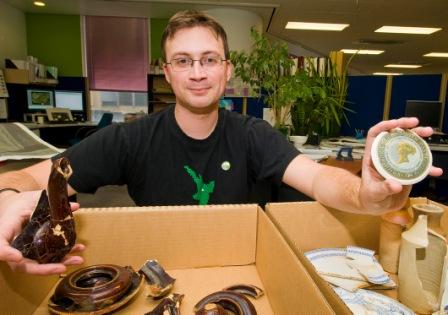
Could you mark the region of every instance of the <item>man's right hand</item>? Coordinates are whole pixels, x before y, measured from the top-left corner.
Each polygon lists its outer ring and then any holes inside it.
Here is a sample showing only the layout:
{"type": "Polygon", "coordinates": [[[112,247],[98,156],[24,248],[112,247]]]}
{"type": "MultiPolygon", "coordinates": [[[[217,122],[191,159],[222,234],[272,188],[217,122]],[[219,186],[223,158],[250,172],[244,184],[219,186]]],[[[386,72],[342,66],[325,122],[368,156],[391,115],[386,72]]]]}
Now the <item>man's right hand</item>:
{"type": "MultiPolygon", "coordinates": [[[[42,275],[58,274],[65,272],[68,265],[78,265],[83,263],[83,258],[79,256],[73,256],[67,255],[61,263],[40,264],[35,261],[23,257],[20,251],[10,246],[11,241],[20,233],[25,223],[29,221],[31,215],[35,208],[42,191],[30,191],[21,193],[9,192],[5,192],[1,193],[0,204],[0,261],[4,261],[8,263],[12,270],[31,274],[42,275]]],[[[72,249],[71,253],[75,253],[84,250],[84,245],[80,244],[76,244],[72,249]]],[[[79,209],[79,204],[71,203],[72,211],[79,209]]]]}

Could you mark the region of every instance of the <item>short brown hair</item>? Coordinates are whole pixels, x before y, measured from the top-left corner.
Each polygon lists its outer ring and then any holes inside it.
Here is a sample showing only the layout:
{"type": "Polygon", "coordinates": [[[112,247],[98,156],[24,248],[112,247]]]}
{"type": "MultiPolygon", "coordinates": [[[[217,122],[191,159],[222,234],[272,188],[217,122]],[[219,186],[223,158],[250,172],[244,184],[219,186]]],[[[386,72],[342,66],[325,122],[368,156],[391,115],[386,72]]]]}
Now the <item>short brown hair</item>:
{"type": "Polygon", "coordinates": [[[224,48],[225,58],[228,59],[230,58],[229,50],[226,32],[223,28],[214,18],[203,12],[194,10],[185,10],[177,13],[171,17],[165,29],[161,39],[162,55],[163,61],[166,62],[166,55],[165,46],[167,40],[173,38],[176,32],[182,29],[189,28],[198,27],[204,27],[210,29],[216,36],[222,40],[224,48]]]}

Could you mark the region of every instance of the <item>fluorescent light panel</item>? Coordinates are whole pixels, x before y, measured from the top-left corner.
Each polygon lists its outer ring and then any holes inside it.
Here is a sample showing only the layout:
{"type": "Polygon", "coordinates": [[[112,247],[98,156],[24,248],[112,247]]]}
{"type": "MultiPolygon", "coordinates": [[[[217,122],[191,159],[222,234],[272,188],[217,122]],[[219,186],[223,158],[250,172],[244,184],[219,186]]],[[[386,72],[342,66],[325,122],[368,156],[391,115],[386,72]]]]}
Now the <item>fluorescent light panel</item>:
{"type": "Polygon", "coordinates": [[[361,54],[374,55],[378,55],[384,53],[384,50],[367,50],[359,49],[361,50],[351,49],[341,49],[342,52],[348,54],[361,54]]]}
{"type": "Polygon", "coordinates": [[[422,65],[410,64],[389,64],[384,66],[387,68],[401,68],[414,69],[422,67],[422,65]]]}
{"type": "Polygon", "coordinates": [[[312,30],[331,31],[341,31],[350,25],[348,24],[344,24],[326,23],[322,23],[302,22],[288,22],[285,28],[288,29],[312,30]]]}
{"type": "Polygon", "coordinates": [[[448,58],[448,52],[430,52],[432,53],[428,53],[423,56],[425,57],[437,57],[448,58]]]}
{"type": "Polygon", "coordinates": [[[385,76],[389,75],[396,76],[401,75],[404,73],[388,72],[374,72],[373,75],[383,75],[385,76]]]}
{"type": "Polygon", "coordinates": [[[379,28],[374,32],[387,33],[391,33],[412,34],[431,34],[433,33],[441,30],[441,28],[416,27],[394,26],[383,26],[379,28]]]}
{"type": "Polygon", "coordinates": [[[36,6],[38,6],[42,7],[46,5],[45,2],[41,1],[35,1],[32,3],[36,6]]]}

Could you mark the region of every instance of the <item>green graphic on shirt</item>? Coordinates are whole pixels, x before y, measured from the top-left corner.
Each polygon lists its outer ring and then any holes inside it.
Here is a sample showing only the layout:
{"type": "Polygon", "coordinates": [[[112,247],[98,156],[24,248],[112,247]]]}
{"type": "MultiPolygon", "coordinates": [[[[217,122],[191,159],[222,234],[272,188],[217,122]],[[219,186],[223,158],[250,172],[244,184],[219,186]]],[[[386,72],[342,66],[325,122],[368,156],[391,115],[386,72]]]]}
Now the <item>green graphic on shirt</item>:
{"type": "Polygon", "coordinates": [[[213,193],[214,189],[215,181],[212,181],[208,183],[204,183],[204,182],[201,175],[198,176],[194,170],[187,166],[184,166],[184,168],[187,172],[192,178],[195,183],[197,188],[197,192],[192,196],[193,199],[199,201],[199,205],[207,205],[209,200],[210,194],[213,193]]]}

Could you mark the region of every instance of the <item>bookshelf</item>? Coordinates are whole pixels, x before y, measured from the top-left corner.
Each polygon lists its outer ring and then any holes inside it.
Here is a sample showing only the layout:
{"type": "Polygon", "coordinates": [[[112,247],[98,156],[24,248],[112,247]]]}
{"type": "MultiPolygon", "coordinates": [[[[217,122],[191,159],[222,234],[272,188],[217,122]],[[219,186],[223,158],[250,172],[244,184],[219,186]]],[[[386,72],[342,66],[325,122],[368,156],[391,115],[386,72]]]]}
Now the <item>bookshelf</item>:
{"type": "Polygon", "coordinates": [[[167,106],[175,103],[175,96],[169,84],[165,79],[164,74],[149,74],[148,81],[148,103],[149,105],[148,112],[156,112],[166,107],[167,106]]]}

